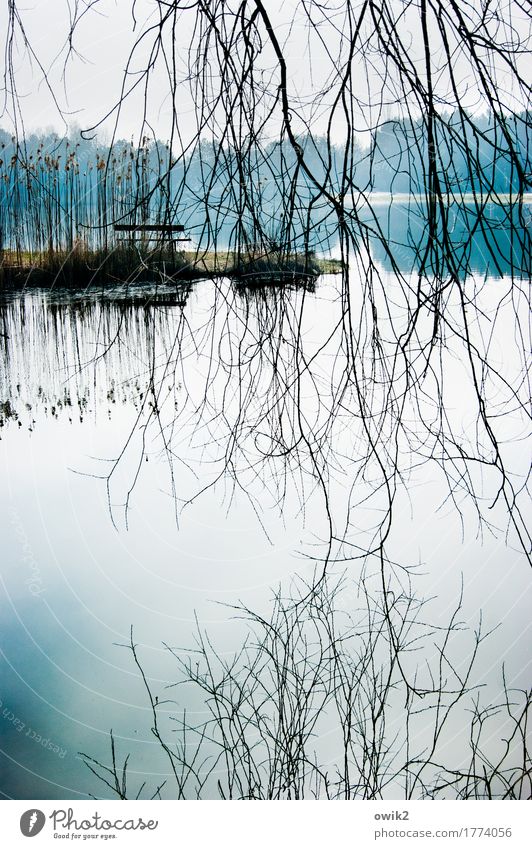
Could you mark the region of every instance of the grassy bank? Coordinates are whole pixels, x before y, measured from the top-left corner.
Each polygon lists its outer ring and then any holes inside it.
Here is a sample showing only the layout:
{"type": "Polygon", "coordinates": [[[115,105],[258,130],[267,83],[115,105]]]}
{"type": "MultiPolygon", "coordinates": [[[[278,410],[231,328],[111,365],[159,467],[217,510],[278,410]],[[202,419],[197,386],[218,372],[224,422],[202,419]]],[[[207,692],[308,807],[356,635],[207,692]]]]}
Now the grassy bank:
{"type": "Polygon", "coordinates": [[[214,251],[200,252],[178,251],[170,246],[151,248],[121,244],[109,250],[92,250],[79,246],[68,252],[55,251],[39,253],[4,251],[0,259],[0,286],[15,288],[30,285],[46,287],[58,285],[71,287],[132,283],[149,280],[192,280],[204,277],[228,276],[244,282],[280,282],[301,278],[315,278],[322,274],[340,273],[341,261],[330,259],[319,259],[312,255],[250,252],[214,251]]]}

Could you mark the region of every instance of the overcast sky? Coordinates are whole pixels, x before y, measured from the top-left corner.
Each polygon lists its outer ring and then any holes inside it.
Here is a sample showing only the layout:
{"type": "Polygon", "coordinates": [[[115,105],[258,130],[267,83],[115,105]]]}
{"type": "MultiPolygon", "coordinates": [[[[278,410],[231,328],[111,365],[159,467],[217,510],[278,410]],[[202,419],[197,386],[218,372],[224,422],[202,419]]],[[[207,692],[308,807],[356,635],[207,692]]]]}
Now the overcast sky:
{"type": "MultiPolygon", "coordinates": [[[[64,116],[63,120],[43,79],[43,74],[34,59],[31,64],[19,37],[14,53],[18,94],[26,130],[53,128],[62,133],[66,124],[87,128],[100,122],[119,99],[126,65],[132,46],[143,32],[148,33],[130,70],[139,71],[145,64],[148,45],[154,42],[148,31],[158,21],[159,7],[156,0],[136,0],[134,21],[130,3],[125,0],[97,0],[80,19],[73,40],[75,52],[65,67],[65,47],[74,0],[35,0],[19,9],[32,49],[48,73],[50,82],[64,116]]],[[[345,0],[332,0],[324,4],[305,3],[301,0],[269,0],[266,4],[280,41],[285,47],[292,98],[299,98],[302,113],[311,116],[313,130],[317,133],[325,131],[331,97],[324,97],[319,108],[315,94],[330,78],[346,32],[345,0]],[[309,8],[316,28],[309,38],[309,8]]],[[[387,84],[382,83],[383,59],[368,52],[355,55],[353,87],[361,102],[358,109],[357,130],[397,113],[392,104],[402,81],[391,66],[386,68],[387,84]],[[384,109],[377,111],[382,98],[385,102],[384,109]]],[[[182,11],[176,33],[177,74],[182,80],[176,105],[179,128],[186,138],[196,130],[195,107],[187,81],[188,53],[192,40],[196,13],[193,8],[182,11]]],[[[168,137],[174,107],[168,95],[168,84],[161,62],[152,76],[147,117],[154,133],[163,140],[168,137]]],[[[419,8],[397,0],[402,39],[409,55],[422,75],[424,59],[419,36],[419,8]]],[[[144,98],[140,88],[128,101],[120,115],[118,137],[138,136],[142,123],[144,98]]],[[[457,49],[456,69],[467,108],[483,110],[465,58],[457,49]]],[[[436,81],[448,90],[446,62],[438,56],[438,43],[435,35],[432,55],[436,81]]],[[[259,61],[265,72],[265,80],[274,62],[273,53],[266,46],[259,61]]],[[[112,135],[115,113],[103,123],[98,135],[104,140],[112,135]]],[[[13,110],[8,97],[7,109],[0,119],[0,127],[11,129],[13,110]]],[[[0,6],[0,32],[5,32],[7,24],[7,3],[0,6]]],[[[505,91],[505,102],[511,103],[512,91],[506,92],[507,76],[505,72],[500,77],[501,91],[505,91]]],[[[500,0],[502,4],[519,14],[519,8],[513,0],[500,0]]],[[[340,142],[344,129],[339,121],[334,130],[340,142]]],[[[516,18],[511,22],[519,30],[524,28],[523,20],[516,18]]],[[[87,0],[81,0],[80,9],[87,7],[87,0]]]]}

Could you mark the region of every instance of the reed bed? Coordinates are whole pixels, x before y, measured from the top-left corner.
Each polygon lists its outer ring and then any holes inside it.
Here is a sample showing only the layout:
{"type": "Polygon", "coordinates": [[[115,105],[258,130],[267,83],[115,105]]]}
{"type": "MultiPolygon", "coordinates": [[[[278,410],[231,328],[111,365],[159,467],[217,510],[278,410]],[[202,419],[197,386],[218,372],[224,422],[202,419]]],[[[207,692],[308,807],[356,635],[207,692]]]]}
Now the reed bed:
{"type": "Polygon", "coordinates": [[[234,250],[200,249],[184,251],[181,244],[167,233],[150,240],[145,233],[133,235],[115,232],[115,224],[137,226],[174,224],[178,214],[175,201],[180,175],[172,173],[173,164],[169,146],[144,138],[138,148],[132,143],[120,142],[105,151],[66,139],[41,141],[34,147],[13,137],[9,144],[2,143],[0,154],[0,286],[18,286],[27,284],[85,286],[95,283],[132,282],[163,277],[192,279],[196,277],[226,274],[245,281],[276,275],[279,280],[310,277],[340,270],[340,263],[317,259],[311,251],[288,252],[275,245],[255,245],[248,242],[234,250]]]}
{"type": "Polygon", "coordinates": [[[186,264],[173,241],[163,238],[155,243],[146,239],[121,238],[113,229],[116,222],[141,226],[148,223],[167,224],[174,217],[164,176],[168,172],[169,150],[144,138],[140,147],[120,142],[106,152],[80,150],[80,143],[56,139],[51,143],[40,142],[33,150],[13,138],[10,144],[2,144],[0,155],[0,281],[4,284],[16,284],[30,280],[40,285],[55,282],[85,285],[93,280],[135,280],[145,275],[153,263],[164,266],[170,275],[182,269],[186,264]]]}

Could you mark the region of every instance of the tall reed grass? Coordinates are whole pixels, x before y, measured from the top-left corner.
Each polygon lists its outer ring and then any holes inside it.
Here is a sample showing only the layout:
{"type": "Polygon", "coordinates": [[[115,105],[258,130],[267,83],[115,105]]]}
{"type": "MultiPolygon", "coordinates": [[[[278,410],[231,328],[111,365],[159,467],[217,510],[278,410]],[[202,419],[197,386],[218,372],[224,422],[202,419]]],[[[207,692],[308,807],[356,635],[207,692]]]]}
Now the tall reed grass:
{"type": "Polygon", "coordinates": [[[139,148],[132,143],[120,143],[104,152],[94,151],[93,157],[80,150],[80,144],[66,139],[46,144],[42,141],[33,149],[13,137],[10,144],[2,143],[0,154],[0,248],[1,280],[6,283],[32,279],[37,283],[54,281],[86,283],[103,275],[108,279],[134,279],[145,273],[151,262],[165,263],[171,273],[184,264],[173,240],[163,238],[155,243],[142,236],[134,240],[114,231],[115,222],[142,225],[149,223],[172,223],[174,216],[167,184],[163,175],[168,174],[170,150],[144,137],[139,148]]]}

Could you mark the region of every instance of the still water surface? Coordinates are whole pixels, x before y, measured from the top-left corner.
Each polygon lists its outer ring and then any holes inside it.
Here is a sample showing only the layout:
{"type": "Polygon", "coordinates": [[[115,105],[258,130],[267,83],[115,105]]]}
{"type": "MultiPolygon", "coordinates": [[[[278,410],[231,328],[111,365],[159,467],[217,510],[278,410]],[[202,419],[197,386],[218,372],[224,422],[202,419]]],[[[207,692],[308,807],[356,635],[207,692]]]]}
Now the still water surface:
{"type": "MultiPolygon", "coordinates": [[[[267,613],[274,586],[287,586],[294,575],[312,576],[316,559],[324,556],[328,531],[322,496],[304,450],[290,462],[270,449],[293,428],[294,409],[304,409],[306,431],[325,434],[328,408],[342,372],[341,295],[339,277],[319,279],[315,288],[269,291],[241,291],[228,280],[203,282],[177,289],[146,284],[136,289],[86,293],[28,291],[5,296],[1,305],[2,357],[0,378],[2,477],[0,513],[3,517],[1,685],[2,793],[11,798],[83,798],[107,793],[78,758],[80,750],[105,760],[111,728],[122,755],[131,752],[131,772],[155,785],[165,777],[166,769],[150,732],[151,716],[142,685],[127,648],[131,625],[152,685],[157,692],[175,679],[175,667],[162,642],[184,648],[192,645],[196,617],[208,631],[219,653],[236,651],[246,629],[227,606],[240,602],[267,613]],[[288,390],[280,402],[274,384],[297,388],[297,397],[288,390]]],[[[486,682],[495,701],[500,694],[499,665],[505,660],[512,686],[526,685],[530,670],[528,569],[513,537],[476,533],[474,512],[463,504],[464,528],[433,469],[411,473],[406,494],[397,502],[393,550],[410,563],[423,564],[416,579],[418,591],[436,598],[431,615],[447,619],[464,576],[464,622],[474,624],[482,607],[487,629],[502,623],[489,648],[480,653],[479,680],[486,682]]],[[[364,449],[359,422],[347,397],[342,411],[321,442],[335,524],[343,526],[352,471],[364,449]]],[[[461,362],[449,364],[453,393],[450,412],[468,428],[472,413],[462,391],[461,362]]],[[[370,499],[356,514],[356,532],[363,544],[373,531],[380,502],[370,499]]],[[[516,469],[526,464],[527,445],[520,442],[508,455],[516,469]]],[[[515,364],[510,351],[503,357],[504,327],[498,349],[509,379],[515,364]]],[[[202,717],[205,705],[193,700],[186,706],[193,716],[202,717]]],[[[490,277],[490,287],[508,290],[511,281],[490,277]]],[[[359,561],[333,567],[360,572],[359,561]]],[[[383,267],[382,275],[393,288],[392,275],[383,267]]],[[[458,725],[454,745],[461,746],[458,725]]]]}

